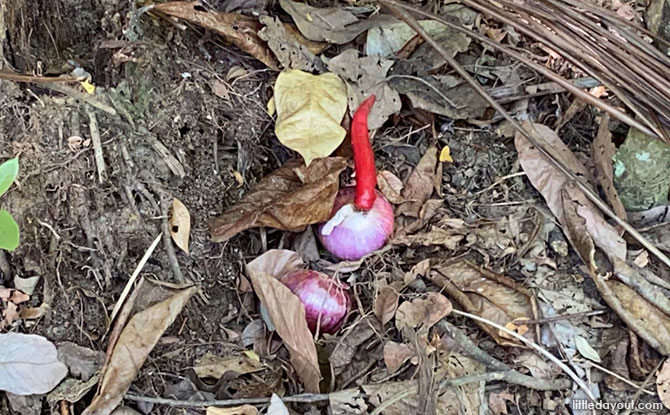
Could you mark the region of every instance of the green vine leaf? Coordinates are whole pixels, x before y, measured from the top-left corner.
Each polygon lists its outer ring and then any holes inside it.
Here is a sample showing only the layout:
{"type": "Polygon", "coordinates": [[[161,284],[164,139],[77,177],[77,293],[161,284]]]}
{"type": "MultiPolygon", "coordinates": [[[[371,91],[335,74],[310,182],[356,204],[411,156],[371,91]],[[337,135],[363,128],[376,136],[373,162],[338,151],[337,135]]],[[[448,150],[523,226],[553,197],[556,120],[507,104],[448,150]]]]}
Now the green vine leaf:
{"type": "Polygon", "coordinates": [[[18,247],[19,243],[19,229],[18,225],[8,211],[2,209],[0,212],[0,249],[4,249],[10,251],[12,251],[18,247]]]}
{"type": "Polygon", "coordinates": [[[9,188],[14,181],[18,174],[19,166],[18,158],[14,158],[4,162],[0,166],[0,196],[4,194],[9,188]]]}

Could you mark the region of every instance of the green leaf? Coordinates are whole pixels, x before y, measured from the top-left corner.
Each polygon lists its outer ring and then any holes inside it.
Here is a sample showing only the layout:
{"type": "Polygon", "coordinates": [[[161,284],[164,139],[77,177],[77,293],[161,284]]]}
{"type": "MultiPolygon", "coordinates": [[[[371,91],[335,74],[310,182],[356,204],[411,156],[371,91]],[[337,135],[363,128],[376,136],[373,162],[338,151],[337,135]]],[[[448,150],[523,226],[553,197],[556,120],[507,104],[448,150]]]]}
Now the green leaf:
{"type": "Polygon", "coordinates": [[[8,211],[2,209],[0,212],[0,249],[11,251],[17,248],[19,244],[19,229],[18,225],[8,211]]]}
{"type": "Polygon", "coordinates": [[[18,158],[14,158],[4,162],[0,167],[0,196],[5,193],[14,181],[18,174],[19,166],[18,158]]]}

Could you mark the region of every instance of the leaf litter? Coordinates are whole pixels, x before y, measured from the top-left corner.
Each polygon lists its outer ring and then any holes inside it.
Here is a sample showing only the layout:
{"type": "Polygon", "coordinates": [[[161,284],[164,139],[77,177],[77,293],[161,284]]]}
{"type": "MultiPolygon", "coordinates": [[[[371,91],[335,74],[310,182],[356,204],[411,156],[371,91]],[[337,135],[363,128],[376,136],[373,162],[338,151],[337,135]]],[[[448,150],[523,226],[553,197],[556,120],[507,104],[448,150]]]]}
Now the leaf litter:
{"type": "MultiPolygon", "coordinates": [[[[509,389],[498,393],[483,389],[490,380],[444,388],[445,381],[500,370],[517,373],[506,364],[546,381],[565,380],[557,367],[532,352],[521,350],[517,340],[485,323],[461,324],[471,343],[444,329],[446,321],[461,321],[462,309],[536,341],[556,355],[566,353],[581,376],[595,369],[578,356],[622,369],[616,372],[641,383],[668,350],[670,331],[667,274],[651,255],[609,222],[581,191],[517,135],[518,164],[508,142],[487,133],[501,119],[471,87],[446,69],[444,60],[406,24],[365,3],[323,8],[282,0],[278,6],[262,2],[226,2],[224,13],[195,3],[166,3],[149,7],[148,12],[171,16],[167,44],[189,40],[182,21],[205,29],[257,60],[244,61],[234,52],[212,60],[209,33],[196,46],[206,59],[190,56],[187,69],[176,59],[181,76],[175,97],[194,90],[221,98],[201,114],[221,132],[213,141],[214,170],[227,172],[231,183],[208,182],[212,190],[227,187],[215,208],[197,203],[204,195],[179,194],[194,217],[171,214],[172,239],[187,255],[192,244],[194,255],[168,259],[189,268],[189,276],[235,291],[237,300],[215,307],[203,296],[174,336],[161,337],[195,289],[171,287],[166,294],[149,295],[140,278],[135,307],[127,304],[129,322],[109,338],[109,351],[103,372],[98,374],[100,354],[88,361],[86,350],[70,351],[61,357],[71,373],[46,399],[51,406],[82,400],[100,378],[100,388],[88,410],[110,414],[132,383],[147,386],[137,375],[154,347],[173,347],[164,356],[190,371],[180,383],[166,386],[163,396],[169,399],[261,398],[270,404],[266,413],[290,413],[279,395],[324,391],[333,413],[450,413],[476,412],[486,398],[493,413],[507,413],[507,402],[538,407],[565,405],[546,393],[523,395],[515,384],[536,388],[513,377],[503,379],[509,389]],[[390,244],[358,261],[332,263],[316,242],[311,225],[327,220],[339,185],[357,180],[347,168],[349,115],[370,92],[378,96],[368,121],[374,133],[379,189],[396,207],[396,232],[390,244]],[[276,278],[287,270],[307,267],[304,262],[348,281],[354,289],[354,309],[340,333],[315,337],[305,328],[300,302],[276,278]],[[248,100],[266,101],[274,74],[266,69],[281,69],[274,92],[276,142],[265,135],[274,124],[270,119],[259,134],[254,120],[246,120],[248,100]],[[203,256],[202,214],[217,211],[222,205],[228,208],[210,223],[213,242],[235,241],[203,256]],[[201,343],[205,335],[191,329],[203,320],[227,341],[225,353],[201,343]],[[606,342],[628,339],[614,361],[608,359],[606,342]],[[197,336],[198,349],[194,354],[179,341],[182,336],[197,336]],[[243,83],[258,87],[246,96],[238,92],[243,83]],[[580,267],[563,234],[586,265],[580,267]],[[280,169],[268,172],[267,154],[280,169]],[[121,348],[131,348],[134,359],[123,358],[121,348]],[[553,214],[531,214],[544,208],[544,201],[553,214]],[[222,314],[201,319],[203,315],[220,308],[222,314]],[[219,389],[199,379],[218,379],[219,389]],[[526,182],[530,182],[545,199],[538,199],[526,182]],[[165,313],[153,308],[170,301],[165,313]],[[227,124],[245,126],[232,133],[227,124]],[[616,313],[605,318],[606,304],[616,313]],[[295,150],[303,160],[289,160],[295,150]],[[145,330],[155,318],[159,327],[145,330]],[[505,359],[497,364],[490,352],[505,359]],[[268,233],[266,227],[285,231],[268,233]]],[[[561,89],[539,88],[537,74],[528,74],[487,46],[474,45],[477,32],[504,45],[538,45],[532,55],[563,74],[571,73],[559,54],[519,34],[511,24],[501,24],[461,5],[449,4],[435,9],[443,16],[475,29],[470,36],[429,20],[419,23],[462,65],[523,120],[556,157],[606,197],[619,217],[659,218],[667,202],[667,191],[632,205],[630,191],[642,190],[621,182],[622,168],[636,170],[620,159],[625,128],[604,116],[598,121],[585,103],[576,99],[563,112],[561,89]],[[661,213],[627,213],[624,207],[647,208],[659,204],[661,213]],[[541,124],[556,115],[555,130],[541,124]]],[[[29,328],[42,322],[28,316],[49,317],[51,272],[23,273],[13,256],[14,287],[2,289],[3,329],[29,328]]],[[[193,118],[169,115],[186,147],[162,137],[161,155],[188,187],[192,175],[206,182],[208,175],[193,169],[189,158],[212,159],[199,151],[207,145],[188,143],[189,131],[209,134],[193,118]]],[[[121,243],[120,256],[105,256],[105,269],[97,265],[95,250],[91,251],[98,286],[114,286],[108,263],[122,269],[125,256],[133,256],[135,247],[121,243]]],[[[68,226],[43,222],[38,223],[63,246],[82,250],[69,241],[68,226]]],[[[116,66],[137,60],[140,46],[114,45],[116,66]]],[[[259,407],[245,405],[227,408],[207,407],[207,414],[257,414],[259,407]]],[[[661,249],[665,248],[663,221],[643,230],[661,249]]],[[[662,403],[666,392],[665,366],[656,377],[662,403]]],[[[317,405],[288,401],[303,413],[317,413],[317,405]]],[[[625,19],[636,17],[629,7],[611,7],[625,19]]],[[[141,183],[126,192],[151,199],[141,183]]],[[[615,101],[617,95],[599,85],[599,96],[615,101]]],[[[95,98],[105,100],[105,85],[96,84],[95,98]]],[[[140,400],[137,405],[144,413],[152,406],[140,400]]],[[[125,160],[133,152],[120,143],[125,160]]],[[[135,410],[118,406],[114,414],[135,410]]],[[[124,35],[135,37],[131,23],[124,35]]],[[[86,287],[85,298],[98,298],[86,287]]],[[[91,344],[100,340],[94,331],[91,344]]]]}

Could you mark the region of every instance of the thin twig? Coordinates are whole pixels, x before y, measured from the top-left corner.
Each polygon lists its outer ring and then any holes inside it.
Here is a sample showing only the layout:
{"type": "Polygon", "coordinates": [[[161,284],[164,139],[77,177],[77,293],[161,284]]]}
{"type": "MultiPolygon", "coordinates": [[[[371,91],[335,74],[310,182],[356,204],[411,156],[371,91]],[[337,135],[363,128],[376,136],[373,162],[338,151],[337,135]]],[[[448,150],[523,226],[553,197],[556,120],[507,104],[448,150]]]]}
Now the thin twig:
{"type": "Polygon", "coordinates": [[[585,363],[590,366],[595,368],[635,388],[639,388],[640,391],[644,393],[653,396],[657,395],[654,392],[644,389],[643,390],[644,386],[637,385],[637,384],[630,380],[602,366],[590,361],[586,361],[585,363]]]}
{"type": "MultiPolygon", "coordinates": [[[[212,406],[223,407],[227,407],[247,404],[251,405],[260,404],[265,404],[270,402],[271,397],[261,398],[245,398],[221,400],[190,401],[155,397],[151,397],[127,393],[124,398],[133,401],[169,405],[174,407],[189,408],[202,408],[212,406]]],[[[283,402],[290,403],[311,403],[327,401],[331,398],[329,394],[300,394],[281,398],[283,402]]]]}
{"type": "Polygon", "coordinates": [[[100,135],[96,116],[94,111],[90,108],[86,106],[86,111],[89,118],[89,127],[94,154],[94,159],[96,164],[98,175],[98,179],[99,183],[103,183],[106,179],[106,168],[100,135]]]}

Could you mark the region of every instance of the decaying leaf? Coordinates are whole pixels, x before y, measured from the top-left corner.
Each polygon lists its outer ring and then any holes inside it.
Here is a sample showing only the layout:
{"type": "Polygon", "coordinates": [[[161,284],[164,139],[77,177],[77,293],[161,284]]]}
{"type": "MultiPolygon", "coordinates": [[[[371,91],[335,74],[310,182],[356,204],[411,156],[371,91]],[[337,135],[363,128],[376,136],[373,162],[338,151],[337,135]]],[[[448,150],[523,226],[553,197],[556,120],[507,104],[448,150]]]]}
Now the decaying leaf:
{"type": "Polygon", "coordinates": [[[461,241],[465,239],[466,235],[465,232],[439,228],[434,226],[428,232],[412,235],[402,235],[395,238],[391,241],[392,244],[397,245],[424,245],[422,246],[440,245],[452,250],[456,250],[461,241]]]}
{"type": "Polygon", "coordinates": [[[666,408],[670,409],[670,361],[666,360],[662,367],[658,372],[656,380],[657,391],[660,399],[666,408]]]}
{"type": "Polygon", "coordinates": [[[289,0],[280,0],[279,4],[293,19],[301,33],[310,40],[319,41],[324,41],[336,44],[341,44],[348,43],[361,33],[372,27],[395,21],[394,19],[387,15],[376,15],[368,19],[360,20],[354,15],[340,7],[322,8],[313,7],[306,4],[289,0]]]}
{"type": "Polygon", "coordinates": [[[384,361],[389,373],[389,374],[393,374],[407,361],[412,357],[416,356],[416,352],[406,344],[402,344],[391,341],[385,343],[383,351],[384,361]]]}
{"type": "Polygon", "coordinates": [[[289,148],[299,153],[305,159],[305,163],[308,167],[312,160],[329,156],[342,142],[347,132],[340,125],[347,107],[347,91],[345,83],[336,75],[332,73],[326,73],[315,75],[299,70],[288,70],[279,74],[275,83],[274,94],[274,102],[277,113],[277,118],[275,126],[275,133],[279,141],[289,148]]]}
{"type": "Polygon", "coordinates": [[[258,409],[251,405],[243,405],[241,406],[233,407],[229,408],[213,407],[206,407],[206,415],[258,415],[258,409]]]}
{"type": "Polygon", "coordinates": [[[86,381],[70,378],[68,378],[63,381],[47,395],[47,402],[52,405],[53,405],[61,401],[73,402],[79,402],[92,389],[99,383],[99,375],[96,374],[86,381]]]}
{"type": "Polygon", "coordinates": [[[174,295],[147,308],[135,314],[129,321],[122,331],[114,348],[105,371],[103,374],[98,393],[83,414],[88,415],[109,415],[121,402],[126,392],[145,361],[165,330],[171,325],[188,301],[197,291],[198,287],[191,287],[176,291],[174,295]]]}
{"type": "Polygon", "coordinates": [[[13,280],[14,282],[14,287],[18,290],[28,295],[28,296],[32,296],[34,292],[36,287],[40,280],[40,276],[26,277],[25,278],[18,275],[16,275],[13,280]]]}
{"type": "Polygon", "coordinates": [[[322,72],[325,66],[312,50],[297,39],[293,32],[289,31],[286,25],[281,22],[278,18],[273,18],[269,16],[261,16],[260,20],[266,27],[258,33],[259,37],[267,42],[269,47],[277,58],[279,62],[284,69],[297,69],[309,72],[322,72]]]}
{"type": "Polygon", "coordinates": [[[400,111],[401,103],[399,94],[386,83],[387,74],[394,61],[372,56],[359,56],[357,49],[348,49],[332,59],[323,58],[329,70],[341,77],[347,83],[348,103],[349,111],[352,116],[361,103],[372,94],[377,98],[368,116],[368,128],[373,129],[380,128],[390,116],[400,111]]]}
{"type": "Polygon", "coordinates": [[[304,307],[299,298],[277,279],[284,274],[300,267],[302,261],[297,253],[285,250],[270,250],[253,261],[247,264],[246,268],[256,293],[265,309],[277,333],[283,341],[290,354],[292,364],[298,376],[302,381],[307,391],[315,393],[319,391],[319,382],[321,377],[316,350],[312,335],[307,325],[304,307]]]}
{"type": "Polygon", "coordinates": [[[428,328],[432,326],[451,312],[452,308],[451,302],[441,294],[433,292],[429,292],[420,297],[410,301],[403,302],[398,308],[395,315],[396,321],[396,327],[401,331],[405,328],[415,328],[422,324],[428,328]]]}
{"type": "Polygon", "coordinates": [[[193,369],[198,376],[204,378],[208,377],[218,379],[227,373],[234,373],[240,375],[256,372],[263,369],[263,365],[260,361],[253,359],[246,355],[242,354],[235,356],[218,356],[208,353],[201,357],[197,362],[193,369]]]}
{"type": "MultiPolygon", "coordinates": [[[[368,30],[365,48],[366,54],[369,56],[392,57],[398,52],[411,40],[417,35],[415,31],[409,27],[406,23],[400,22],[396,22],[372,28],[368,30]]],[[[443,46],[453,54],[466,51],[470,41],[469,37],[441,23],[430,20],[418,21],[422,28],[433,38],[436,36],[446,37],[449,33],[450,42],[442,42],[443,46]]]]}
{"type": "Polygon", "coordinates": [[[582,356],[586,358],[595,362],[600,363],[601,361],[600,357],[598,353],[588,342],[584,337],[580,336],[575,336],[575,344],[577,349],[582,356]]]}
{"type": "Polygon", "coordinates": [[[514,361],[515,363],[528,369],[533,377],[540,379],[553,379],[562,373],[562,370],[553,362],[545,360],[536,353],[531,351],[523,351],[514,361]]]}
{"type": "Polygon", "coordinates": [[[380,191],[392,204],[400,204],[404,202],[404,198],[402,198],[401,193],[404,186],[400,179],[392,173],[386,170],[382,170],[377,175],[377,184],[380,191]]]}
{"type": "Polygon", "coordinates": [[[335,374],[338,375],[344,371],[349,365],[356,354],[358,349],[367,343],[371,337],[383,332],[381,324],[377,318],[371,315],[363,318],[353,324],[351,329],[344,337],[343,341],[339,342],[337,346],[329,358],[329,361],[335,374]]]}
{"type": "Polygon", "coordinates": [[[364,394],[360,390],[359,388],[352,388],[331,392],[329,396],[330,409],[333,415],[363,415],[369,413],[364,394]]]}
{"type": "Polygon", "coordinates": [[[0,333],[0,390],[19,395],[25,395],[44,394],[52,390],[67,374],[67,367],[57,359],[57,348],[44,337],[36,335],[10,332],[11,333],[0,333]]]}
{"type": "Polygon", "coordinates": [[[410,100],[413,107],[454,119],[471,119],[481,117],[489,105],[471,86],[458,78],[448,75],[426,75],[421,78],[430,85],[412,78],[402,77],[395,77],[389,81],[389,85],[398,92],[407,96],[410,100]]]}
{"type": "Polygon", "coordinates": [[[187,207],[177,198],[173,198],[171,209],[171,214],[169,219],[170,233],[172,238],[177,246],[184,251],[187,255],[189,254],[190,222],[190,213],[187,207]]]}
{"type": "Polygon", "coordinates": [[[296,161],[288,162],[281,168],[259,182],[251,192],[244,196],[242,200],[211,222],[211,239],[215,242],[223,242],[242,231],[254,227],[263,226],[292,231],[299,231],[307,225],[322,222],[328,219],[339,187],[339,174],[346,166],[346,161],[342,158],[327,158],[317,160],[307,167],[296,161]]]}
{"type": "Polygon", "coordinates": [[[399,294],[395,289],[389,286],[381,288],[374,302],[374,306],[373,310],[375,315],[383,325],[389,322],[395,314],[398,304],[399,294]]]}
{"type": "Polygon", "coordinates": [[[508,414],[506,401],[509,401],[513,403],[515,402],[514,395],[507,391],[496,393],[492,392],[489,396],[489,408],[492,412],[493,415],[504,415],[508,414]]]}
{"type": "Polygon", "coordinates": [[[430,197],[433,193],[437,162],[437,148],[434,146],[430,146],[410,175],[402,191],[402,196],[406,202],[399,206],[396,211],[396,215],[402,214],[413,217],[418,217],[422,206],[430,197]]]}
{"type": "MultiPolygon", "coordinates": [[[[588,247],[590,239],[609,256],[625,261],[626,255],[626,244],[615,229],[607,223],[598,209],[587,197],[541,154],[539,150],[529,143],[521,134],[517,133],[515,143],[519,156],[520,163],[534,187],[543,195],[549,208],[563,226],[566,234],[586,264],[593,268],[594,264],[590,256],[588,247]]],[[[589,175],[582,164],[552,129],[540,124],[525,123],[524,127],[538,139],[542,140],[547,147],[575,173],[588,178],[589,175]]]]}
{"type": "MultiPolygon", "coordinates": [[[[505,326],[509,322],[524,318],[533,320],[534,316],[529,295],[511,279],[505,276],[491,273],[471,265],[464,260],[434,265],[428,277],[466,311],[505,326]]],[[[478,323],[481,329],[493,337],[498,344],[519,346],[519,343],[487,325],[478,323]]],[[[531,329],[524,335],[529,338],[533,338],[533,331],[531,329]]]]}
{"type": "Polygon", "coordinates": [[[102,366],[105,356],[104,352],[93,350],[76,344],[71,342],[63,342],[58,344],[58,359],[68,367],[70,376],[78,377],[85,381],[89,380],[102,366]]]}
{"type": "Polygon", "coordinates": [[[186,2],[176,1],[174,2],[160,3],[156,4],[153,10],[171,16],[179,18],[217,33],[243,51],[248,53],[272,69],[277,69],[278,65],[273,55],[263,40],[259,38],[258,33],[263,26],[254,18],[239,14],[204,10],[201,2],[186,2]]]}

